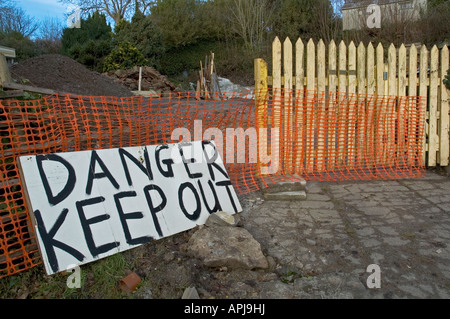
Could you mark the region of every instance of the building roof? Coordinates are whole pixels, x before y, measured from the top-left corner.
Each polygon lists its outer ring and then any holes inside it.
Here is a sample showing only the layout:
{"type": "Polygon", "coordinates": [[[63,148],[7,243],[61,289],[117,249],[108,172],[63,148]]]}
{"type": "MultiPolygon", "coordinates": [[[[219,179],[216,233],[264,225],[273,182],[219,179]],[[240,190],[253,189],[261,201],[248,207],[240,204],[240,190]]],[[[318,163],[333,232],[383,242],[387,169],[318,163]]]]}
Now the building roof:
{"type": "Polygon", "coordinates": [[[10,58],[15,58],[16,56],[16,54],[15,49],[9,47],[1,46],[0,47],[0,53],[2,53],[5,57],[10,58]]]}
{"type": "Polygon", "coordinates": [[[366,7],[371,4],[384,5],[392,3],[404,2],[407,0],[346,0],[344,5],[342,6],[342,10],[355,9],[355,8],[366,7]]]}

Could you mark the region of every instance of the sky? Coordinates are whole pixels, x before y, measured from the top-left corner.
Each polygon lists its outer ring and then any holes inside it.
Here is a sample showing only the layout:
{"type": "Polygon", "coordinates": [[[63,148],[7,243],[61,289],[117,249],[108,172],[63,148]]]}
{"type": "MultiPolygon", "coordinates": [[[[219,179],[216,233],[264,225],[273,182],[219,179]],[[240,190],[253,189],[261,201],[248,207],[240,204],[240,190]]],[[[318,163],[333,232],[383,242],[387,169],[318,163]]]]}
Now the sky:
{"type": "Polygon", "coordinates": [[[66,17],[67,5],[62,4],[57,1],[59,0],[14,0],[13,2],[19,7],[26,11],[29,16],[34,17],[38,20],[41,21],[47,18],[58,18],[62,23],[66,24],[66,17]]]}

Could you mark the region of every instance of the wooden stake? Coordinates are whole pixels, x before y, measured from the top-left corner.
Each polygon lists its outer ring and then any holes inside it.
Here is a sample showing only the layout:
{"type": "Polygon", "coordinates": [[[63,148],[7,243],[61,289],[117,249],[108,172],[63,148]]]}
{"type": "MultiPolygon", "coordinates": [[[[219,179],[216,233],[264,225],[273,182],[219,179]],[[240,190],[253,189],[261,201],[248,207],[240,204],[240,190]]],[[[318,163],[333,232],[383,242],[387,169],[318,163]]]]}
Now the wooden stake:
{"type": "Polygon", "coordinates": [[[138,91],[141,91],[142,73],[142,66],[140,66],[139,69],[139,78],[138,87],[138,91]]]}

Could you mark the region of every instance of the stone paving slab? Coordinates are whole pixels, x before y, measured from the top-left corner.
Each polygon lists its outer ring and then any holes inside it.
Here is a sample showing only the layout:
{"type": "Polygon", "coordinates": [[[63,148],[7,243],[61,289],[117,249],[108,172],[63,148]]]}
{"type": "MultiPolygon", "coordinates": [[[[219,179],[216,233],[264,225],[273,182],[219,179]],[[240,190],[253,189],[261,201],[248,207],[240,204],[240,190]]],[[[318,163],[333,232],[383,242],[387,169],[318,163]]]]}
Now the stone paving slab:
{"type": "Polygon", "coordinates": [[[381,181],[308,182],[306,186],[307,199],[303,201],[265,201],[256,194],[242,201],[244,210],[241,216],[244,226],[261,245],[267,256],[275,261],[278,273],[290,276],[287,280],[267,280],[258,283],[252,293],[242,297],[269,298],[450,298],[450,178],[427,171],[425,178],[381,181]],[[376,272],[366,270],[370,264],[380,268],[380,276],[375,278],[376,272]],[[372,287],[378,281],[380,288],[372,287]]]}

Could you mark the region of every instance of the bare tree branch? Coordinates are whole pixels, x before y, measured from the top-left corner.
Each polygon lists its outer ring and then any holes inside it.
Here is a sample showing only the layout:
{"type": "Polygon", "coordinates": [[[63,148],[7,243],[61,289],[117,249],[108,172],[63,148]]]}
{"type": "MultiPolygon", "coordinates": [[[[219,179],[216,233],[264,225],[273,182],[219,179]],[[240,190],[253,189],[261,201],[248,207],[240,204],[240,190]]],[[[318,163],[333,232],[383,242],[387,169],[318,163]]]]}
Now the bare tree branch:
{"type": "Polygon", "coordinates": [[[132,13],[133,6],[132,4],[132,0],[59,0],[60,3],[68,5],[75,5],[79,7],[82,11],[82,12],[87,14],[92,12],[97,11],[104,13],[111,18],[117,23],[128,15],[132,13]]]}
{"type": "Polygon", "coordinates": [[[1,7],[0,24],[0,31],[7,33],[14,32],[18,32],[25,37],[29,37],[38,29],[39,25],[36,21],[36,19],[27,15],[23,9],[18,7],[13,6],[1,7]]]}
{"type": "Polygon", "coordinates": [[[271,10],[269,10],[269,0],[234,0],[233,6],[231,9],[231,26],[232,30],[242,37],[245,43],[250,48],[258,47],[263,41],[263,37],[271,19],[271,10]]]}

